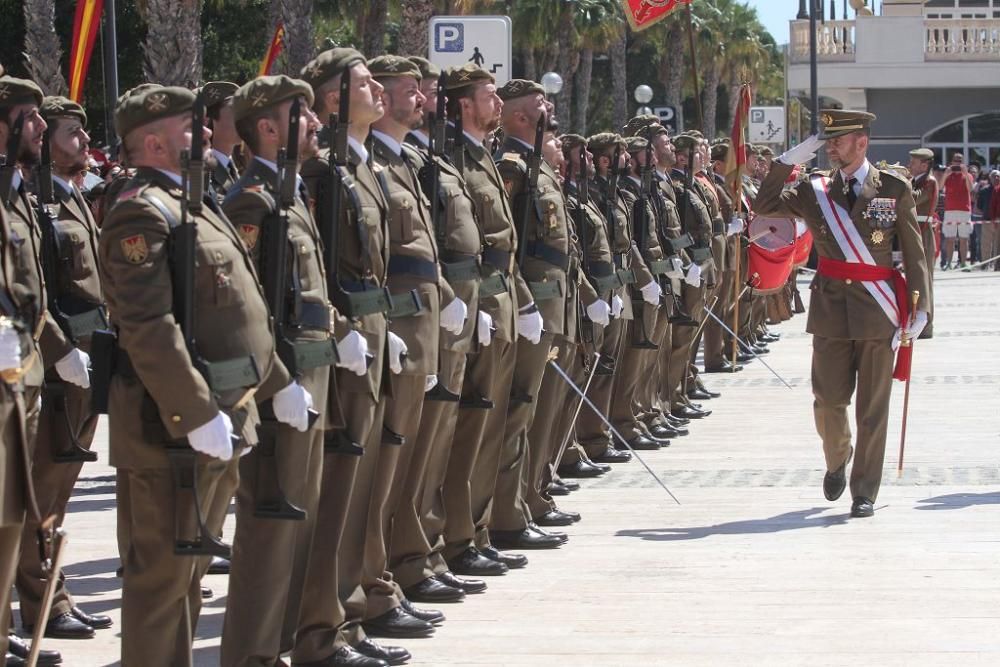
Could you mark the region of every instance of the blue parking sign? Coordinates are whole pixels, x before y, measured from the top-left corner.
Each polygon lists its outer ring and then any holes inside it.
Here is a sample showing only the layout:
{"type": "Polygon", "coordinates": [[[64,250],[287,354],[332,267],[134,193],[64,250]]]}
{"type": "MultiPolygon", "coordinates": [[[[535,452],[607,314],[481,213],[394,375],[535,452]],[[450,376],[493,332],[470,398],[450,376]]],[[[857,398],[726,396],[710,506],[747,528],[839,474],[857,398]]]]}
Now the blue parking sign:
{"type": "Polygon", "coordinates": [[[435,26],[435,31],[434,48],[436,52],[448,53],[449,52],[462,52],[464,49],[464,25],[460,23],[440,23],[435,26]]]}

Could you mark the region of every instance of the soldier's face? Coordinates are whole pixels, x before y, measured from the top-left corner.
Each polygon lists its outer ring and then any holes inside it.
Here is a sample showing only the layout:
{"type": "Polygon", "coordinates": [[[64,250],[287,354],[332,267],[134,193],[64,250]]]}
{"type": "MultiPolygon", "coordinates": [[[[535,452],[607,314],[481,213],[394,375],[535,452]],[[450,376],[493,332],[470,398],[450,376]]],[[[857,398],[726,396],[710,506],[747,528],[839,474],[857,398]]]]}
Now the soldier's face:
{"type": "Polygon", "coordinates": [[[88,155],[90,138],[79,119],[71,117],[63,117],[58,120],[50,136],[50,146],[53,165],[60,171],[68,172],[79,171],[86,168],[88,155]]]}
{"type": "Polygon", "coordinates": [[[385,111],[384,104],[382,100],[383,86],[373,79],[367,67],[362,63],[357,63],[351,67],[351,84],[350,117],[351,122],[364,126],[372,124],[383,116],[385,111]]]}
{"type": "Polygon", "coordinates": [[[838,169],[853,164],[863,157],[868,144],[868,139],[864,134],[854,132],[826,140],[825,147],[830,164],[838,169]]]}
{"type": "MultiPolygon", "coordinates": [[[[300,163],[319,154],[318,134],[321,124],[318,117],[312,109],[303,100],[300,106],[299,131],[298,146],[300,163]]],[[[288,102],[290,112],[291,102],[288,102]]],[[[287,122],[285,125],[287,129],[287,122]]]]}
{"type": "Polygon", "coordinates": [[[382,99],[385,105],[385,112],[394,122],[410,130],[420,128],[423,123],[423,112],[426,98],[420,90],[420,86],[415,78],[407,76],[393,78],[385,84],[382,99]]]}
{"type": "Polygon", "coordinates": [[[40,158],[44,135],[47,125],[43,118],[39,114],[37,105],[32,103],[14,106],[11,110],[1,138],[3,142],[0,146],[0,149],[5,150],[7,141],[18,117],[23,113],[22,137],[17,157],[17,161],[27,166],[36,165],[40,158]]]}
{"type": "Polygon", "coordinates": [[[915,157],[911,157],[909,162],[908,169],[913,176],[918,176],[927,172],[929,167],[928,163],[922,159],[915,157]]]}
{"type": "Polygon", "coordinates": [[[562,142],[554,133],[546,132],[543,137],[542,152],[543,159],[554,169],[558,170],[566,162],[562,152],[562,142]]]}
{"type": "Polygon", "coordinates": [[[657,154],[659,164],[664,165],[672,165],[675,161],[675,155],[674,148],[668,136],[661,133],[654,138],[654,148],[657,154]]]}
{"type": "Polygon", "coordinates": [[[434,78],[428,78],[422,80],[420,84],[420,90],[425,98],[425,102],[423,106],[423,114],[426,121],[430,114],[436,112],[437,106],[437,88],[438,80],[434,78]]]}
{"type": "Polygon", "coordinates": [[[471,105],[468,116],[478,130],[484,132],[491,132],[499,127],[503,104],[496,92],[496,86],[492,83],[486,83],[477,87],[476,91],[470,99],[471,105]]]}

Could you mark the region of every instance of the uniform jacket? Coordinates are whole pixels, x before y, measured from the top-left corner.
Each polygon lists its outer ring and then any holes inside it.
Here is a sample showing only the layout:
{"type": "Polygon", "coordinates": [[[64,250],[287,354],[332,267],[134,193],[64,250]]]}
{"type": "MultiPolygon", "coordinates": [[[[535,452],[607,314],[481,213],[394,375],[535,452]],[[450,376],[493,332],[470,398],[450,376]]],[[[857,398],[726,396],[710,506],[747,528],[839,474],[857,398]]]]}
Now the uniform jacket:
{"type": "Polygon", "coordinates": [[[937,205],[939,188],[936,180],[931,177],[929,173],[926,173],[911,179],[911,183],[918,221],[923,225],[927,216],[934,216],[937,205]]]}
{"type": "MultiPolygon", "coordinates": [[[[725,177],[713,172],[713,179],[720,202],[722,219],[726,228],[736,213],[733,197],[728,188],[725,177]]],[[[742,252],[739,234],[724,237],[726,241],[725,262],[724,268],[728,271],[736,271],[736,254],[742,252]]],[[[746,214],[741,205],[741,213],[746,214]]]]}
{"type": "MultiPolygon", "coordinates": [[[[700,191],[697,179],[694,180],[690,192],[686,192],[686,177],[683,171],[674,168],[671,174],[673,185],[675,189],[678,202],[678,206],[684,231],[691,234],[696,247],[712,248],[714,234],[712,225],[713,217],[704,198],[704,194],[700,191]]],[[[704,275],[706,283],[714,283],[714,266],[709,266],[704,275]]]]}
{"type": "Polygon", "coordinates": [[[209,178],[210,184],[220,201],[224,201],[226,196],[240,178],[239,174],[234,161],[230,158],[228,167],[224,166],[220,161],[216,161],[214,167],[209,173],[209,178]]]}
{"type": "MultiPolygon", "coordinates": [[[[169,176],[155,169],[140,168],[104,221],[99,248],[99,259],[106,298],[121,348],[127,353],[135,374],[119,372],[112,380],[109,401],[111,464],[128,469],[167,468],[164,440],[180,438],[213,418],[221,410],[233,413],[233,406],[246,392],[236,389],[215,394],[193,364],[180,329],[175,320],[169,252],[170,222],[148,198],[156,199],[180,222],[182,191],[169,176]],[[155,424],[158,420],[165,429],[162,439],[154,439],[155,424]]],[[[198,353],[208,363],[252,355],[261,374],[256,397],[264,400],[288,384],[291,379],[276,354],[268,312],[254,266],[239,235],[211,197],[207,196],[198,218],[195,277],[195,336],[198,353]]],[[[234,425],[243,420],[242,435],[246,443],[256,443],[257,411],[251,400],[234,418],[234,425]]]]}
{"type": "MultiPolygon", "coordinates": [[[[917,308],[927,310],[928,269],[916,220],[916,212],[911,188],[908,182],[891,172],[880,170],[871,165],[854,207],[849,207],[840,170],[831,174],[830,191],[833,200],[850,213],[851,220],[877,264],[884,267],[892,267],[893,238],[899,239],[909,291],[917,290],[921,293],[917,308]],[[863,216],[875,197],[894,199],[896,218],[888,227],[879,229],[883,234],[875,234],[876,228],[863,216]]],[[[812,282],[807,332],[829,338],[860,340],[890,338],[894,335],[894,328],[879,305],[859,281],[849,283],[817,274],[812,282]]],[[[829,229],[818,202],[812,184],[808,180],[786,191],[783,186],[793,167],[775,161],[761,186],[755,202],[755,211],[761,215],[778,215],[802,218],[811,230],[818,255],[843,261],[845,257],[829,229]]]]}

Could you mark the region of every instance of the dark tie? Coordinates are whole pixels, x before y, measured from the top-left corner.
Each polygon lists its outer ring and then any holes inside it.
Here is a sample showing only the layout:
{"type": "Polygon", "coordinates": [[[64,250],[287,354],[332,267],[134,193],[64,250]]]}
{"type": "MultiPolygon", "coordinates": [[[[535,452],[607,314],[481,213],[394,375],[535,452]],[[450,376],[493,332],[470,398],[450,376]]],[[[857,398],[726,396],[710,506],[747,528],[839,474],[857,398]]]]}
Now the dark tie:
{"type": "Polygon", "coordinates": [[[847,185],[847,192],[846,194],[850,209],[854,209],[853,208],[857,200],[857,196],[854,189],[857,182],[856,178],[853,177],[848,180],[847,185]]]}

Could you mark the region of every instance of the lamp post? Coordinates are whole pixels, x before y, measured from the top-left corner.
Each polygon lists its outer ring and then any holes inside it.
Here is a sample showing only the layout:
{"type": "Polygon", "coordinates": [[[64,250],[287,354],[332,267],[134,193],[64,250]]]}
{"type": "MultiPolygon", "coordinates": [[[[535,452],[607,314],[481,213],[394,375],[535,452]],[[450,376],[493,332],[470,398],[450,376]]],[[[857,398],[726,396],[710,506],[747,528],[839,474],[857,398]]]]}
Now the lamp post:
{"type": "Polygon", "coordinates": [[[819,104],[818,87],[817,58],[817,43],[816,29],[817,11],[822,11],[822,6],[817,7],[817,3],[823,0],[809,0],[809,40],[810,62],[810,76],[811,98],[810,109],[811,113],[810,128],[811,134],[818,134],[818,128],[819,104]]]}
{"type": "Polygon", "coordinates": [[[562,77],[556,72],[549,71],[543,74],[541,78],[540,83],[547,97],[557,95],[561,92],[564,83],[562,77]]]}
{"type": "Polygon", "coordinates": [[[645,84],[641,84],[635,88],[633,95],[636,102],[640,105],[636,112],[637,115],[641,115],[652,114],[652,110],[647,104],[652,101],[654,93],[651,87],[645,84]]]}

